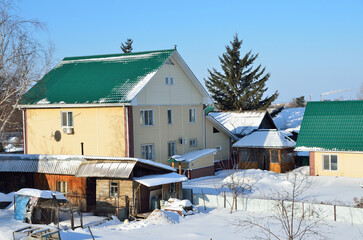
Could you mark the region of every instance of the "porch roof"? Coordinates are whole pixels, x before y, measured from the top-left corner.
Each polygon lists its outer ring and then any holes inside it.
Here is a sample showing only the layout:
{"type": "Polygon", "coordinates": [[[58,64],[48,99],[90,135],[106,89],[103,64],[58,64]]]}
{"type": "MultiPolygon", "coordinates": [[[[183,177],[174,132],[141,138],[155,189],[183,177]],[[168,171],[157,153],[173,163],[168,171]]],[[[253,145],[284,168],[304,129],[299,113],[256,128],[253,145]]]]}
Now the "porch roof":
{"type": "Polygon", "coordinates": [[[187,177],[180,175],[176,173],[169,173],[165,174],[149,175],[146,176],[134,178],[132,179],[148,187],[151,187],[160,185],[173,183],[187,181],[188,179],[187,177]]]}

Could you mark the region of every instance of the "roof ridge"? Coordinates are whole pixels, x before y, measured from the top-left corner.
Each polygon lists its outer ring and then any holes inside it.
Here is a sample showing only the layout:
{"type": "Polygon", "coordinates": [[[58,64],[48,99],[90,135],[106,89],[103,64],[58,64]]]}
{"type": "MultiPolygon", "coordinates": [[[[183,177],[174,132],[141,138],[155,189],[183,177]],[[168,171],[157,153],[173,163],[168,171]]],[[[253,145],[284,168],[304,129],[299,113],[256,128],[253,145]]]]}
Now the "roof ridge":
{"type": "Polygon", "coordinates": [[[145,54],[160,52],[170,52],[177,51],[174,49],[165,49],[163,50],[146,51],[138,52],[125,53],[109,54],[90,55],[82,56],[63,57],[62,61],[75,60],[81,60],[88,59],[101,58],[114,57],[127,56],[131,56],[145,54]]]}

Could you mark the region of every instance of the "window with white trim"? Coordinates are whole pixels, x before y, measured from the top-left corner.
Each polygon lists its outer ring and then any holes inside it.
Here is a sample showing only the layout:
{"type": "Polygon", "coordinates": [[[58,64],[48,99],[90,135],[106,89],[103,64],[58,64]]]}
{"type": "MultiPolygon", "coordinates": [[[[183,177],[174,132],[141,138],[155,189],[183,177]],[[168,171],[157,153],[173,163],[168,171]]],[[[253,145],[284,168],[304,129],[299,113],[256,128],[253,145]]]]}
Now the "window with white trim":
{"type": "Polygon", "coordinates": [[[152,126],[154,123],[154,119],[153,110],[140,110],[140,124],[144,126],[152,126]]]}
{"type": "Polygon", "coordinates": [[[338,159],[337,155],[323,155],[323,170],[333,171],[337,171],[338,169],[338,159]]]}
{"type": "Polygon", "coordinates": [[[168,109],[167,112],[168,124],[171,125],[173,124],[173,114],[172,109],[168,109]]]}
{"type": "Polygon", "coordinates": [[[189,140],[189,143],[190,147],[196,147],[198,144],[198,142],[196,138],[193,138],[189,140]]]}
{"type": "Polygon", "coordinates": [[[193,109],[189,109],[189,122],[191,123],[195,123],[196,121],[196,110],[194,107],[193,109]]]}
{"type": "Polygon", "coordinates": [[[154,159],[154,145],[152,144],[142,144],[141,147],[141,155],[143,159],[147,159],[152,160],[154,159]]]}
{"type": "Polygon", "coordinates": [[[61,112],[61,126],[64,127],[73,127],[73,112],[61,112]]]}
{"type": "Polygon", "coordinates": [[[117,197],[118,195],[118,182],[110,182],[110,197],[117,197]]]}
{"type": "Polygon", "coordinates": [[[176,155],[176,141],[171,141],[169,142],[168,143],[168,157],[173,157],[171,156],[176,155]]]}
{"type": "Polygon", "coordinates": [[[165,84],[168,85],[174,85],[174,77],[165,77],[165,84]]]}
{"type": "Polygon", "coordinates": [[[63,193],[67,193],[68,191],[67,181],[57,181],[56,190],[57,191],[63,193]]]}

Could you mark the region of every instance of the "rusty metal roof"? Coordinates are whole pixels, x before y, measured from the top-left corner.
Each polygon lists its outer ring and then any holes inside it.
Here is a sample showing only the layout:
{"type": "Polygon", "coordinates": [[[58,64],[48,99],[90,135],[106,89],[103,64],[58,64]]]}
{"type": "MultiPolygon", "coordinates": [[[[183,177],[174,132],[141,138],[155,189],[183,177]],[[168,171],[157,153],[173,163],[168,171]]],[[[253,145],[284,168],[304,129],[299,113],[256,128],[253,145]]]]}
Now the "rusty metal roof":
{"type": "Polygon", "coordinates": [[[52,174],[73,175],[76,173],[78,168],[85,160],[77,156],[67,156],[45,155],[39,155],[9,154],[0,154],[0,172],[32,172],[52,174]]]}
{"type": "Polygon", "coordinates": [[[116,161],[112,162],[88,162],[81,164],[76,174],[77,177],[100,177],[121,178],[129,178],[130,175],[133,169],[136,164],[136,161],[116,161]]]}

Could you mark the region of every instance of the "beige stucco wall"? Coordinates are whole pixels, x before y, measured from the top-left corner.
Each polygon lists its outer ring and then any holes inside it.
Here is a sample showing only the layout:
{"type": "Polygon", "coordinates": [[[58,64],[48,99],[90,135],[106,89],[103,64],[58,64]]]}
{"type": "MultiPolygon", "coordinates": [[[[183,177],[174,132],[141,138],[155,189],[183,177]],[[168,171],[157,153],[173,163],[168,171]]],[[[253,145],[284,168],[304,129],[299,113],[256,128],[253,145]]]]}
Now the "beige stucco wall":
{"type": "Polygon", "coordinates": [[[154,76],[152,79],[138,95],[136,101],[138,105],[165,105],[184,104],[182,105],[191,104],[201,104],[203,101],[203,97],[192,82],[177,64],[175,60],[171,59],[175,65],[168,64],[164,64],[154,76]],[[165,85],[165,77],[174,77],[174,85],[165,85]]]}
{"type": "Polygon", "coordinates": [[[230,157],[230,138],[224,132],[220,131],[217,133],[213,133],[213,129],[214,125],[207,119],[206,120],[206,148],[216,148],[216,146],[221,146],[222,150],[217,151],[217,152],[214,159],[217,160],[228,160],[230,157]]]}
{"type": "Polygon", "coordinates": [[[314,152],[315,162],[315,175],[324,176],[334,176],[357,177],[363,177],[363,153],[348,153],[336,152],[338,153],[330,152],[314,152]],[[337,155],[338,159],[338,170],[336,171],[323,170],[322,163],[323,165],[323,155],[337,155]]]}
{"type": "Polygon", "coordinates": [[[26,109],[26,117],[27,153],[32,154],[72,154],[81,155],[81,142],[84,142],[84,155],[115,156],[125,156],[124,114],[124,109],[121,107],[101,107],[97,108],[80,108],[46,109],[26,109]],[[61,111],[73,111],[74,134],[66,135],[63,131],[61,124],[61,111]],[[54,134],[58,129],[61,133],[61,139],[58,143],[54,138],[54,134]]]}
{"type": "Polygon", "coordinates": [[[134,137],[134,156],[141,159],[141,144],[154,144],[154,161],[170,165],[168,162],[168,141],[176,141],[176,154],[180,155],[192,151],[204,149],[203,136],[203,108],[201,104],[199,105],[192,105],[146,106],[139,106],[133,107],[133,119],[134,137]],[[140,110],[153,110],[154,116],[154,126],[144,126],[140,124],[140,110]],[[189,123],[189,109],[194,108],[196,109],[196,123],[189,123]],[[173,124],[169,125],[167,121],[167,110],[172,108],[173,114],[173,124]],[[192,138],[196,138],[198,142],[197,147],[189,147],[189,140],[192,138]],[[178,143],[179,138],[187,138],[187,144],[182,144],[178,143]]]}

